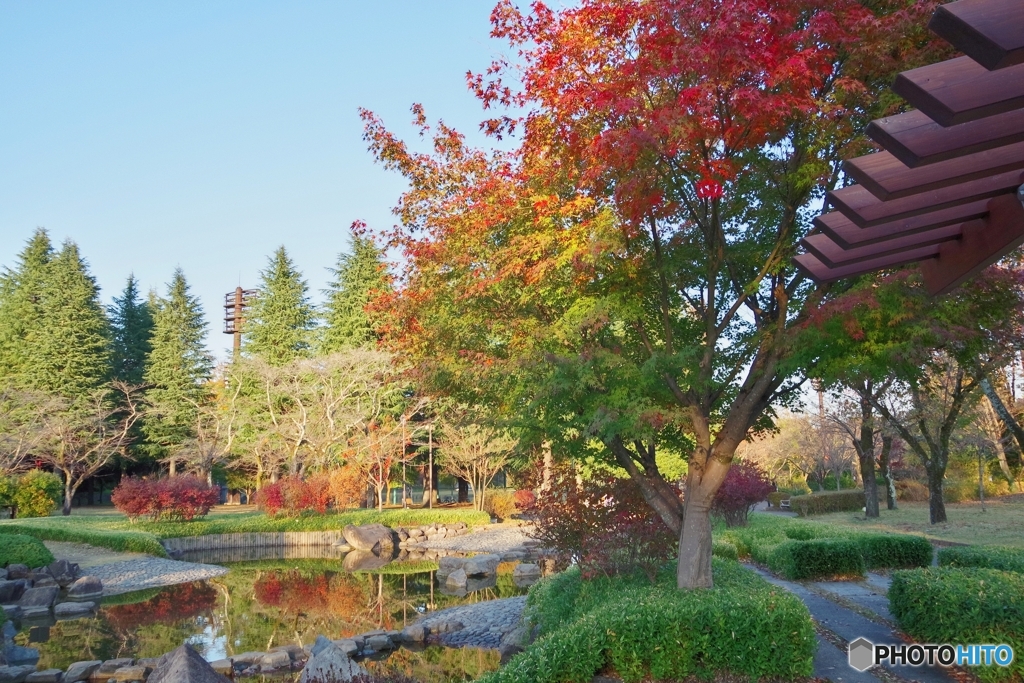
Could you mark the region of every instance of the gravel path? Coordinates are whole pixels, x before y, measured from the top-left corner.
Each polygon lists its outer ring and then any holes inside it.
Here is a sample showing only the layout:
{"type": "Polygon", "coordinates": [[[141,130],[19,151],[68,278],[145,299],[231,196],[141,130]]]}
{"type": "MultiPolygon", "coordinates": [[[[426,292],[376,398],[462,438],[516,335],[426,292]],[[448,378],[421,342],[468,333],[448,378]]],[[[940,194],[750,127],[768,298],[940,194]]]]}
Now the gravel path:
{"type": "Polygon", "coordinates": [[[527,551],[526,542],[531,540],[527,533],[533,528],[529,526],[491,525],[487,527],[481,527],[466,535],[449,537],[427,541],[416,544],[415,548],[441,549],[458,552],[482,552],[500,554],[516,551],[527,551]]]}
{"type": "Polygon", "coordinates": [[[440,634],[436,636],[439,643],[449,647],[473,647],[489,649],[498,649],[502,636],[516,628],[519,622],[526,603],[526,596],[518,596],[440,610],[424,617],[418,623],[428,627],[445,622],[462,622],[463,629],[440,634]]]}
{"type": "Polygon", "coordinates": [[[98,577],[102,582],[105,596],[151,588],[160,587],[209,579],[228,573],[228,568],[213,565],[185,562],[147,556],[143,559],[133,559],[92,567],[88,573],[98,577]]]}

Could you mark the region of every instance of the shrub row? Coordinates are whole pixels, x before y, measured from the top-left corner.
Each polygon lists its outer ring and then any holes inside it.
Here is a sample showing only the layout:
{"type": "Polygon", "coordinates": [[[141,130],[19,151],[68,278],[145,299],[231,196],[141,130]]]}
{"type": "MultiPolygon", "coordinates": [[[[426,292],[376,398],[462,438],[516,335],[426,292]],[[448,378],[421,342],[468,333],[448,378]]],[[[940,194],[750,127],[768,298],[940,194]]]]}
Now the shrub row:
{"type": "Polygon", "coordinates": [[[736,563],[714,559],[715,588],[703,591],[677,591],[670,573],[661,573],[655,586],[635,577],[622,576],[584,581],[577,567],[546,579],[532,588],[528,600],[528,617],[541,629],[541,638],[501,669],[479,679],[484,683],[549,683],[590,680],[598,671],[610,665],[624,681],[710,679],[719,674],[751,678],[791,679],[810,675],[815,647],[814,631],[808,611],[798,599],[784,591],[780,591],[736,563]]]}
{"type": "Polygon", "coordinates": [[[819,493],[791,498],[791,509],[802,516],[848,511],[859,511],[867,505],[864,490],[847,490],[834,492],[819,493]]]}
{"type": "Polygon", "coordinates": [[[0,566],[5,567],[11,564],[23,564],[33,568],[48,565],[54,561],[54,557],[41,541],[31,536],[20,534],[6,534],[0,536],[0,566]]]}
{"type": "Polygon", "coordinates": [[[122,479],[111,495],[111,502],[134,523],[141,515],[149,515],[155,522],[164,519],[175,521],[192,521],[206,516],[212,507],[219,502],[219,488],[210,485],[194,476],[177,476],[157,480],[132,477],[122,479]]]}
{"type": "Polygon", "coordinates": [[[36,520],[13,520],[0,523],[0,539],[10,534],[25,534],[41,540],[76,542],[102,547],[117,551],[146,553],[160,557],[167,557],[166,551],[156,537],[149,533],[130,531],[117,531],[91,527],[86,524],[69,523],[72,519],[80,520],[84,518],[47,518],[36,520]]]}
{"type": "Polygon", "coordinates": [[[953,547],[943,548],[938,551],[938,562],[939,566],[962,567],[976,567],[996,569],[1020,574],[1024,574],[1024,549],[1007,547],[972,547],[953,547]]]}
{"type": "MultiPolygon", "coordinates": [[[[1018,653],[1024,652],[1024,575],[987,568],[938,567],[894,572],[888,594],[891,612],[902,630],[920,642],[952,645],[975,643],[1008,644],[1018,653]]],[[[1024,678],[1024,659],[1018,655],[1008,668],[993,666],[970,668],[983,682],[1024,678]]]]}

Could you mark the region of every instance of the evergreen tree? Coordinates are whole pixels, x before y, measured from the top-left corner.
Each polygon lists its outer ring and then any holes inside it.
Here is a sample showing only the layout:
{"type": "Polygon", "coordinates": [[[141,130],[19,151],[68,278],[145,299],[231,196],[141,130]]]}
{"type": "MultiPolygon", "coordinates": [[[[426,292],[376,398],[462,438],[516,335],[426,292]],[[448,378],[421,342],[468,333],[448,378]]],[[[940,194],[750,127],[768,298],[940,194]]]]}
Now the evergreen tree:
{"type": "Polygon", "coordinates": [[[59,252],[46,264],[37,309],[39,317],[28,323],[27,351],[23,374],[29,386],[77,401],[87,399],[110,378],[110,327],[99,298],[99,289],[75,243],[67,240],[59,252]]]}
{"type": "Polygon", "coordinates": [[[132,385],[138,385],[143,383],[146,357],[151,351],[150,339],[154,322],[148,303],[140,299],[137,280],[130,274],[125,288],[120,298],[114,298],[113,305],[108,308],[112,330],[112,373],[114,378],[132,385]]]}
{"type": "Polygon", "coordinates": [[[390,286],[383,260],[383,255],[370,238],[352,234],[352,253],[339,255],[337,268],[330,269],[335,276],[325,293],[327,298],[324,317],[326,325],[321,342],[321,352],[327,354],[348,348],[364,347],[376,340],[371,319],[366,310],[367,305],[375,295],[388,290],[390,286]]]}
{"type": "Polygon", "coordinates": [[[308,355],[311,347],[312,331],[316,324],[316,313],[309,300],[307,285],[282,246],[270,257],[267,269],[261,272],[260,292],[253,302],[244,328],[245,344],[244,349],[248,354],[257,356],[274,366],[280,366],[294,359],[308,355]]]}
{"type": "Polygon", "coordinates": [[[0,375],[15,383],[23,383],[23,375],[32,340],[36,335],[41,316],[41,301],[47,266],[55,254],[46,230],[41,228],[36,230],[18,257],[18,265],[13,269],[5,268],[0,277],[0,375]]]}
{"type": "Polygon", "coordinates": [[[151,297],[153,327],[150,341],[151,349],[146,360],[144,381],[151,386],[146,395],[149,406],[144,417],[143,428],[150,452],[157,457],[173,456],[176,449],[188,439],[193,438],[200,406],[208,399],[208,384],[214,364],[204,345],[206,326],[201,305],[197,298],[190,293],[184,274],[177,268],[168,287],[167,298],[151,297]]]}

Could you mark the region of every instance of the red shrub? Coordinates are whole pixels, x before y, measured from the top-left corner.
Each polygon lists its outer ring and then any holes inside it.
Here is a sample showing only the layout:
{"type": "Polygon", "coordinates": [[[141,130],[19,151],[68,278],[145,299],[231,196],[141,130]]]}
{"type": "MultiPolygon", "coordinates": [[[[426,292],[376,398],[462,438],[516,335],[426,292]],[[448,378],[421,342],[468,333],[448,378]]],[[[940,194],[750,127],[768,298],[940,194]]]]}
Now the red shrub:
{"type": "Polygon", "coordinates": [[[513,497],[516,507],[521,511],[526,511],[533,507],[536,503],[537,498],[533,491],[528,489],[522,489],[515,491],[513,497]]]}
{"type": "Polygon", "coordinates": [[[749,511],[756,504],[765,500],[774,487],[768,475],[751,463],[736,462],[731,467],[713,502],[713,511],[725,517],[727,526],[740,526],[746,524],[749,511]]]}
{"type": "Polygon", "coordinates": [[[134,477],[123,478],[111,494],[111,501],[118,510],[127,516],[130,522],[134,523],[140,516],[152,513],[154,493],[154,482],[134,477]]]}

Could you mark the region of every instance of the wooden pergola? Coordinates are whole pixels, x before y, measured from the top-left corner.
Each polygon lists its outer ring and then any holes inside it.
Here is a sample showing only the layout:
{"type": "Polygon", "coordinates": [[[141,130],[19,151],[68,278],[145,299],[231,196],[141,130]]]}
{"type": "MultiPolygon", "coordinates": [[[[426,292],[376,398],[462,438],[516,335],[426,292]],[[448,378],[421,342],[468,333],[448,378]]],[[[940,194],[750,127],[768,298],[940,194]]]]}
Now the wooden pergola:
{"type": "Polygon", "coordinates": [[[886,150],[844,162],[844,172],[858,183],[827,194],[827,203],[834,209],[814,219],[815,229],[800,243],[806,252],[795,257],[796,264],[820,283],[919,262],[927,288],[934,295],[948,292],[1024,243],[1024,60],[1024,0],[961,0],[940,7],[933,15],[928,28],[967,55],[900,73],[893,89],[916,109],[870,123],[866,133],[886,150]]]}

